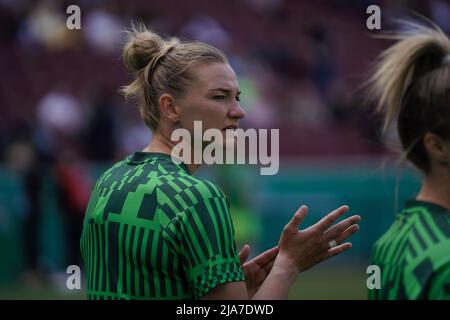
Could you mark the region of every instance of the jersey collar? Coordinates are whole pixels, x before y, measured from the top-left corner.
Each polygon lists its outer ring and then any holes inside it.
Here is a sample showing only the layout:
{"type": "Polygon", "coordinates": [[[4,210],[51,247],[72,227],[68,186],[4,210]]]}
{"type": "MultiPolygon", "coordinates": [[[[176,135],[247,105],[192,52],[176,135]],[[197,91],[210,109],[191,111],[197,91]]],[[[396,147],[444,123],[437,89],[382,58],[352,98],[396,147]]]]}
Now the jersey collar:
{"type": "Polygon", "coordinates": [[[429,211],[434,212],[441,212],[448,213],[449,211],[448,209],[437,204],[431,202],[413,199],[409,199],[406,203],[405,209],[411,208],[414,207],[424,207],[428,209],[429,211]]]}
{"type": "Polygon", "coordinates": [[[135,164],[142,164],[140,163],[148,162],[156,158],[161,159],[165,159],[182,168],[186,173],[190,174],[189,170],[186,164],[180,160],[180,164],[175,163],[172,159],[172,156],[169,154],[157,152],[149,152],[137,151],[130,155],[127,160],[129,164],[135,164]]]}

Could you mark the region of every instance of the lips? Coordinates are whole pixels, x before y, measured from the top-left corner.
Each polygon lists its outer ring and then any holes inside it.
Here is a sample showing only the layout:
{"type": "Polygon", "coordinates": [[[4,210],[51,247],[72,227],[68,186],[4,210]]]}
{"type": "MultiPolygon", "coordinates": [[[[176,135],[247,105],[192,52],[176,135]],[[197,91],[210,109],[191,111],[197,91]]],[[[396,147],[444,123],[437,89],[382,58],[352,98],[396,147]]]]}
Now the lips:
{"type": "Polygon", "coordinates": [[[227,129],[236,130],[237,128],[237,126],[235,125],[231,125],[226,127],[225,127],[221,130],[229,130],[227,129]]]}

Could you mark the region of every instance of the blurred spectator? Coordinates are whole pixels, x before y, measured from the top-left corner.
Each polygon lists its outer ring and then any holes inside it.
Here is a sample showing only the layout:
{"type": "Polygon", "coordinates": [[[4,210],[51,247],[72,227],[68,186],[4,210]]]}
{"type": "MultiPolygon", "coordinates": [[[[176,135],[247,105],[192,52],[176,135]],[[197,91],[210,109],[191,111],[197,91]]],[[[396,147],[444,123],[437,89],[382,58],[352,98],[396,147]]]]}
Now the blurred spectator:
{"type": "Polygon", "coordinates": [[[311,38],[312,44],[312,50],[314,58],[315,58],[313,63],[312,70],[311,78],[319,90],[320,94],[325,94],[332,79],[334,75],[333,69],[333,65],[332,52],[330,47],[328,43],[328,33],[324,25],[317,25],[312,28],[309,32],[311,38]]]}
{"type": "Polygon", "coordinates": [[[31,12],[26,22],[26,30],[24,34],[22,34],[22,40],[35,42],[40,44],[48,50],[56,50],[68,48],[73,44],[75,39],[74,37],[75,33],[68,30],[66,26],[66,20],[65,11],[61,11],[57,2],[48,0],[37,3],[31,12]]]}
{"type": "Polygon", "coordinates": [[[209,16],[202,15],[198,15],[193,18],[183,27],[180,34],[188,38],[198,40],[212,45],[226,52],[230,42],[230,37],[227,33],[216,20],[209,16]]]}
{"type": "Polygon", "coordinates": [[[74,97],[68,93],[63,91],[51,91],[44,96],[38,104],[37,111],[38,109],[38,119],[43,127],[49,130],[54,130],[69,135],[76,133],[80,129],[82,121],[82,112],[80,102],[74,97]]]}
{"type": "Polygon", "coordinates": [[[30,141],[24,140],[17,140],[8,147],[5,155],[6,163],[10,169],[20,175],[23,181],[25,197],[23,206],[24,210],[23,233],[23,240],[22,240],[25,270],[23,278],[26,285],[38,285],[43,274],[42,266],[39,259],[40,255],[40,239],[39,228],[42,218],[42,210],[43,206],[41,193],[43,181],[47,173],[45,162],[40,161],[37,153],[30,141]]]}
{"type": "Polygon", "coordinates": [[[88,160],[99,162],[107,162],[115,158],[117,152],[118,136],[117,113],[115,103],[113,99],[114,95],[103,92],[101,92],[92,100],[92,108],[89,112],[87,117],[83,135],[82,144],[84,146],[85,154],[88,160]]]}
{"type": "Polygon", "coordinates": [[[124,39],[124,32],[125,27],[120,18],[100,8],[88,12],[84,18],[83,27],[82,27],[87,44],[96,52],[104,54],[112,54],[118,51],[120,47],[122,38],[124,39]]]}
{"type": "Polygon", "coordinates": [[[130,155],[136,151],[144,149],[151,139],[152,133],[148,127],[143,124],[142,120],[129,120],[121,124],[120,136],[119,140],[120,144],[120,156],[130,155]]]}
{"type": "Polygon", "coordinates": [[[288,103],[289,109],[288,117],[290,122],[302,128],[316,128],[325,127],[330,124],[331,118],[331,112],[324,103],[323,97],[321,96],[319,91],[312,81],[306,79],[302,81],[291,82],[291,86],[295,89],[291,90],[290,99],[288,103]]]}
{"type": "Polygon", "coordinates": [[[62,150],[67,149],[67,144],[72,145],[76,144],[82,128],[82,114],[81,105],[78,99],[77,99],[66,91],[61,89],[48,92],[38,103],[37,108],[37,117],[35,141],[41,152],[52,157],[62,150]]]}
{"type": "Polygon", "coordinates": [[[76,154],[71,151],[67,151],[62,153],[54,169],[54,173],[57,187],[57,199],[58,205],[63,221],[65,240],[67,245],[64,251],[66,265],[77,265],[81,266],[82,262],[80,250],[80,242],[82,226],[85,212],[93,185],[89,170],[84,163],[76,154]]]}

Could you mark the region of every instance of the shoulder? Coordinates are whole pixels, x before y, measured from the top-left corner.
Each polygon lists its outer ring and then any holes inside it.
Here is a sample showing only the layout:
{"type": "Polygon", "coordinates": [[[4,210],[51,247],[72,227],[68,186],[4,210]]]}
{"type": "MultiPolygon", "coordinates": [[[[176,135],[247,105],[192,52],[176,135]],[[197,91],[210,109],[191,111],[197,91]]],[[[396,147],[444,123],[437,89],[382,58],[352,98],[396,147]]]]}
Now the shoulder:
{"type": "Polygon", "coordinates": [[[221,188],[215,184],[207,180],[194,177],[190,175],[178,175],[168,178],[160,179],[161,183],[157,186],[157,197],[159,206],[168,216],[176,216],[186,214],[184,213],[194,211],[201,215],[213,211],[229,211],[229,202],[221,188]]]}
{"type": "Polygon", "coordinates": [[[158,210],[158,218],[163,228],[163,235],[173,246],[175,252],[180,252],[180,245],[173,244],[178,242],[183,243],[182,237],[183,233],[189,236],[183,240],[194,237],[200,242],[212,239],[217,239],[217,244],[221,244],[217,237],[224,239],[232,238],[234,232],[230,210],[230,206],[228,201],[221,189],[215,184],[207,180],[186,176],[163,184],[157,188],[158,210]]]}
{"type": "Polygon", "coordinates": [[[211,198],[215,197],[222,198],[226,198],[225,194],[223,192],[219,186],[205,179],[204,179],[195,178],[190,181],[193,183],[193,188],[203,197],[211,198]]]}
{"type": "Polygon", "coordinates": [[[100,175],[96,182],[95,186],[98,187],[113,183],[115,181],[120,180],[125,172],[127,165],[127,158],[125,158],[115,163],[100,175]]]}
{"type": "Polygon", "coordinates": [[[424,247],[424,251],[431,255],[440,254],[441,250],[447,250],[448,253],[450,249],[450,212],[445,209],[429,203],[423,206],[419,206],[412,209],[411,213],[415,218],[413,231],[415,236],[421,243],[425,243],[424,247]]]}
{"type": "Polygon", "coordinates": [[[445,266],[450,266],[450,235],[450,216],[448,212],[436,210],[428,207],[415,207],[410,212],[414,220],[409,235],[409,239],[410,247],[414,248],[412,254],[412,258],[409,264],[409,272],[413,273],[420,278],[427,279],[437,271],[445,266]]]}
{"type": "Polygon", "coordinates": [[[200,201],[205,199],[218,198],[227,198],[219,186],[205,179],[194,177],[190,175],[177,174],[169,177],[161,177],[161,184],[157,187],[160,191],[172,197],[188,197],[191,202],[200,201]]]}
{"type": "Polygon", "coordinates": [[[433,203],[429,202],[413,200],[408,200],[405,209],[401,212],[406,216],[410,215],[416,217],[416,224],[421,224],[429,233],[438,234],[436,235],[442,234],[445,238],[450,238],[450,211],[447,209],[433,203]]]}

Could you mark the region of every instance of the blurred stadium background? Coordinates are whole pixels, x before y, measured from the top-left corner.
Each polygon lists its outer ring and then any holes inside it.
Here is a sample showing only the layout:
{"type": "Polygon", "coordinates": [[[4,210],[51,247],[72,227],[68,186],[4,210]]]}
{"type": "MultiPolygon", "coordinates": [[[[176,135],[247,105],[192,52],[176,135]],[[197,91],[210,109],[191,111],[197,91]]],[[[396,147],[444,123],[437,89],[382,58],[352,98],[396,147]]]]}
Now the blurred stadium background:
{"type": "Polygon", "coordinates": [[[410,169],[397,166],[394,155],[379,141],[379,122],[362,107],[364,100],[358,89],[373,58],[388,44],[371,38],[366,26],[366,7],[371,4],[379,4],[382,14],[382,28],[387,29],[389,17],[403,17],[413,10],[430,18],[448,32],[450,28],[450,1],[368,1],[344,0],[310,1],[279,0],[181,1],[151,0],[39,1],[23,0],[0,0],[0,108],[0,299],[85,299],[84,291],[67,291],[65,267],[80,263],[78,244],[83,213],[94,181],[112,163],[145,146],[152,135],[138,117],[137,110],[117,94],[117,89],[130,80],[121,63],[120,50],[124,37],[123,31],[133,21],[143,21],[160,33],[209,42],[225,52],[238,75],[242,92],[242,104],[247,113],[243,128],[280,128],[280,170],[276,176],[260,176],[257,166],[218,166],[202,168],[198,174],[218,183],[229,197],[239,246],[249,242],[255,254],[276,244],[282,227],[301,204],[307,204],[311,211],[303,226],[308,226],[339,205],[348,203],[352,212],[362,215],[361,231],[353,239],[354,247],[351,251],[300,275],[291,295],[291,299],[367,299],[366,272],[373,242],[390,224],[404,200],[418,191],[420,178],[410,169]],[[81,30],[68,30],[66,8],[73,3],[81,7],[81,30]]]}

